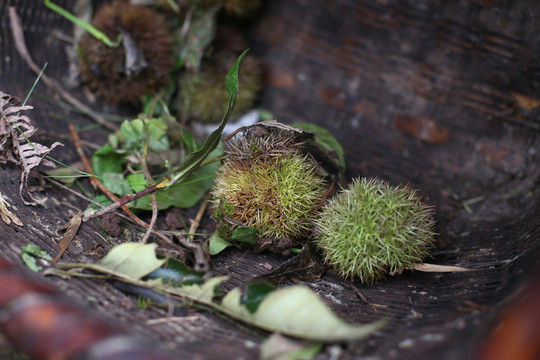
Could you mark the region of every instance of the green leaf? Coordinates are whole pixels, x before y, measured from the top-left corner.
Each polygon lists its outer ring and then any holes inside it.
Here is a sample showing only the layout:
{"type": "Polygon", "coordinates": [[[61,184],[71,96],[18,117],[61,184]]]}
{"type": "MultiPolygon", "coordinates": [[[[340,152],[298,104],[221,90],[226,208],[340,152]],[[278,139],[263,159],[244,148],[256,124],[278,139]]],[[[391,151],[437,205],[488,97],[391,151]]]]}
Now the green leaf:
{"type": "Polygon", "coordinates": [[[236,228],[235,228],[231,237],[233,241],[251,244],[255,245],[256,243],[257,245],[257,229],[252,227],[248,227],[240,226],[236,228]]]}
{"type": "Polygon", "coordinates": [[[187,268],[184,264],[173,259],[168,259],[166,263],[160,268],[155,270],[146,276],[143,280],[160,278],[164,284],[176,287],[188,285],[199,284],[199,285],[204,283],[203,277],[204,273],[194,271],[187,268]]]}
{"type": "Polygon", "coordinates": [[[175,170],[175,174],[170,181],[169,186],[176,183],[197,168],[200,164],[219,144],[221,140],[221,134],[232,112],[238,94],[239,86],[238,76],[240,65],[248,50],[245,50],[239,57],[226,76],[225,84],[229,97],[228,105],[219,127],[209,135],[202,147],[199,151],[193,152],[187,155],[182,162],[179,167],[175,170]]]}
{"type": "Polygon", "coordinates": [[[111,191],[111,192],[120,196],[124,196],[131,192],[131,188],[127,181],[121,173],[111,172],[105,172],[102,176],[101,181],[105,187],[111,191]]]}
{"type": "Polygon", "coordinates": [[[212,235],[209,240],[209,254],[211,255],[215,255],[219,253],[229,246],[233,246],[233,244],[225,239],[219,235],[218,231],[215,231],[212,235]]]}
{"type": "Polygon", "coordinates": [[[123,165],[125,162],[122,155],[116,152],[109,144],[103,146],[95,152],[92,158],[92,166],[95,174],[99,177],[103,176],[104,173],[121,173],[123,170],[123,165]]]}
{"type": "Polygon", "coordinates": [[[143,190],[147,187],[148,183],[144,175],[142,174],[136,173],[138,174],[131,174],[127,176],[127,180],[131,188],[134,192],[138,192],[143,190]]]}
{"type": "MultiPolygon", "coordinates": [[[[102,205],[103,206],[107,206],[111,204],[112,204],[112,202],[107,196],[102,194],[97,196],[92,200],[102,205]]],[[[93,212],[101,208],[102,207],[95,205],[97,204],[90,203],[83,213],[85,216],[85,214],[93,212]]]]}
{"type": "MultiPolygon", "coordinates": [[[[165,209],[170,207],[187,208],[195,206],[207,193],[213,184],[213,180],[219,168],[219,162],[214,162],[197,169],[181,182],[174,185],[168,188],[163,189],[156,192],[156,199],[161,209],[165,209]]],[[[151,199],[150,195],[146,195],[129,204],[132,208],[144,210],[151,210],[151,199]]],[[[209,155],[219,156],[221,151],[216,150],[209,155]]]]}
{"type": "Polygon", "coordinates": [[[226,314],[266,330],[274,332],[279,332],[287,335],[325,343],[334,342],[355,341],[363,339],[370,335],[373,331],[380,329],[384,324],[384,320],[369,324],[361,325],[349,324],[335,315],[318,295],[306,287],[302,286],[292,286],[271,292],[263,299],[255,313],[249,312],[241,303],[241,292],[237,287],[229,292],[222,301],[220,309],[226,314]]]}
{"type": "Polygon", "coordinates": [[[182,138],[183,142],[186,146],[189,153],[197,151],[200,149],[200,145],[198,144],[196,140],[191,133],[191,132],[184,130],[182,133],[182,138]]]}
{"type": "Polygon", "coordinates": [[[242,293],[240,289],[235,288],[228,293],[219,304],[215,299],[216,292],[222,282],[229,278],[221,276],[209,278],[203,284],[186,285],[179,287],[164,283],[161,278],[145,280],[140,279],[151,273],[162,266],[166,262],[156,258],[155,252],[156,244],[126,243],[115,247],[102,259],[95,264],[56,264],[60,268],[72,268],[83,267],[109,274],[124,281],[140,286],[144,286],[169,295],[197,302],[210,307],[231,317],[272,332],[279,332],[286,335],[327,343],[334,342],[355,341],[363,339],[371,333],[384,325],[385,321],[380,321],[365,325],[354,325],[346,322],[335,315],[315,293],[306,287],[300,286],[293,286],[269,292],[264,297],[254,313],[241,303],[242,293]]]}
{"type": "Polygon", "coordinates": [[[123,141],[123,146],[126,150],[131,149],[142,149],[148,132],[150,136],[149,139],[149,149],[156,152],[161,151],[165,151],[169,149],[169,141],[166,135],[167,129],[167,123],[161,118],[154,118],[150,119],[141,119],[127,120],[122,123],[119,133],[118,139],[123,141]]]}
{"type": "Polygon", "coordinates": [[[162,266],[166,260],[157,258],[155,252],[158,244],[129,243],[125,243],[116,246],[106,255],[95,264],[87,264],[87,267],[97,271],[112,274],[118,277],[134,280],[138,280],[162,266]]]}
{"type": "Polygon", "coordinates": [[[120,130],[121,135],[122,135],[127,143],[137,143],[144,139],[142,136],[144,125],[143,121],[140,119],[135,119],[130,121],[128,120],[124,121],[121,125],[120,130]]]}
{"type": "Polygon", "coordinates": [[[314,343],[310,343],[302,342],[285,337],[279,333],[275,333],[270,336],[261,344],[259,360],[309,360],[314,358],[322,350],[323,344],[318,342],[314,343]]]}
{"type": "Polygon", "coordinates": [[[52,260],[52,257],[45,251],[41,249],[38,245],[32,244],[27,244],[23,249],[23,253],[26,253],[34,256],[40,258],[47,260],[52,260]]]}
{"type": "Polygon", "coordinates": [[[21,256],[21,258],[27,267],[31,270],[35,272],[38,272],[42,270],[43,269],[41,266],[37,265],[36,258],[33,256],[27,253],[22,253],[21,256]]]}
{"type": "Polygon", "coordinates": [[[322,127],[315,124],[309,123],[293,123],[292,126],[308,131],[314,134],[316,141],[323,150],[327,150],[334,151],[338,157],[338,163],[342,169],[345,169],[345,160],[344,149],[336,138],[326,129],[322,127]]]}
{"type": "Polygon", "coordinates": [[[72,164],[71,166],[61,167],[54,169],[43,171],[46,175],[56,180],[65,184],[72,184],[78,179],[82,177],[87,177],[87,175],[80,170],[76,168],[77,164],[72,164]]]}
{"type": "Polygon", "coordinates": [[[246,286],[246,293],[242,298],[242,302],[251,313],[255,313],[259,306],[268,293],[272,292],[277,288],[268,282],[264,281],[253,281],[246,286]]]}
{"type": "Polygon", "coordinates": [[[22,250],[21,257],[23,261],[29,269],[35,272],[38,272],[42,270],[41,266],[37,265],[36,258],[39,258],[50,261],[52,258],[49,254],[41,249],[38,245],[32,244],[27,244],[22,250]]]}

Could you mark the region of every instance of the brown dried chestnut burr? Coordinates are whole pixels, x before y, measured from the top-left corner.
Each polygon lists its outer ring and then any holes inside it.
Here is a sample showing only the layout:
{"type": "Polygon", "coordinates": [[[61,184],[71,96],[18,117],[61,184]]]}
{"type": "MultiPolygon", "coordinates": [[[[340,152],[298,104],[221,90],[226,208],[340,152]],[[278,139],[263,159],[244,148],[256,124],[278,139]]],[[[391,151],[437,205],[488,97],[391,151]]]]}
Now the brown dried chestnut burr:
{"type": "Polygon", "coordinates": [[[108,102],[113,103],[138,103],[142,94],[153,94],[169,81],[169,75],[173,67],[172,48],[172,37],[169,32],[165,18],[151,8],[138,5],[132,5],[126,2],[117,2],[100,7],[92,20],[92,24],[111,39],[116,39],[121,34],[122,40],[120,46],[113,48],[106,45],[86,32],[78,43],[80,57],[79,70],[82,81],[86,83],[91,90],[108,102]]]}

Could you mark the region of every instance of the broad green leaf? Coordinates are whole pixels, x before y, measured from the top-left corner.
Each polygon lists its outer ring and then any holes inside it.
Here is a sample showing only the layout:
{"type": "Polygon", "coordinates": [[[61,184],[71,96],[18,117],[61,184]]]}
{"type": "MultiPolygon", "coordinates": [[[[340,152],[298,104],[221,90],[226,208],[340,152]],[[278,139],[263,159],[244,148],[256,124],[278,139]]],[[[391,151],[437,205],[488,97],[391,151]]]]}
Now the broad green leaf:
{"type": "Polygon", "coordinates": [[[210,238],[209,243],[209,254],[211,255],[215,255],[219,253],[229,246],[233,246],[233,244],[225,239],[219,235],[218,231],[215,231],[210,238]]]}
{"type": "Polygon", "coordinates": [[[272,332],[278,332],[287,335],[320,342],[340,342],[361,340],[384,325],[384,321],[363,325],[354,325],[346,322],[335,315],[315,293],[306,287],[300,286],[293,286],[273,291],[266,294],[253,314],[242,302],[242,291],[236,287],[228,293],[219,304],[215,299],[216,294],[220,284],[229,278],[224,276],[208,278],[203,284],[179,286],[165,282],[161,278],[146,280],[140,280],[145,276],[160,268],[166,262],[156,258],[155,252],[156,244],[126,243],[114,248],[103,258],[95,264],[58,264],[57,266],[65,268],[76,267],[83,267],[109,274],[124,281],[143,286],[171,295],[206,305],[231,317],[272,332]]]}
{"type": "Polygon", "coordinates": [[[329,342],[357,341],[365,338],[374,331],[379,329],[384,325],[384,321],[379,321],[371,324],[361,325],[350,324],[336,316],[320,298],[311,290],[302,286],[292,286],[269,293],[260,304],[256,312],[252,314],[241,303],[241,292],[237,287],[229,292],[222,301],[221,310],[231,316],[266,330],[315,341],[329,342]]]}
{"type": "Polygon", "coordinates": [[[238,226],[240,227],[235,228],[231,237],[233,241],[251,244],[257,244],[257,229],[252,227],[238,226]]]}
{"type": "MultiPolygon", "coordinates": [[[[180,208],[189,208],[195,206],[207,193],[213,184],[213,180],[218,170],[219,166],[219,162],[214,162],[199,168],[189,175],[183,181],[168,188],[162,189],[156,192],[156,199],[161,209],[165,209],[172,206],[180,208]]],[[[129,204],[132,208],[144,210],[151,210],[151,199],[150,195],[146,195],[129,204]]],[[[219,156],[220,152],[216,150],[209,155],[219,156]]]]}
{"type": "Polygon", "coordinates": [[[43,171],[46,175],[56,180],[65,184],[71,184],[75,182],[79,178],[89,176],[82,172],[82,166],[79,166],[80,162],[66,167],[59,167],[54,169],[43,171]]]}
{"type": "MultiPolygon", "coordinates": [[[[112,202],[107,196],[102,194],[97,196],[92,200],[102,205],[103,206],[107,206],[111,204],[112,202]]],[[[85,216],[85,214],[93,212],[101,208],[102,207],[95,205],[97,204],[90,203],[83,213],[85,216]]]]}
{"type": "Polygon", "coordinates": [[[158,244],[129,243],[125,243],[116,246],[93,266],[87,266],[91,269],[115,275],[121,278],[125,278],[133,280],[138,280],[159,268],[164,264],[166,260],[157,258],[155,252],[158,244]]]}
{"type": "Polygon", "coordinates": [[[144,175],[139,173],[135,174],[131,174],[127,176],[127,180],[131,188],[134,192],[138,192],[143,190],[147,187],[148,183],[144,175]]]}
{"type": "Polygon", "coordinates": [[[111,172],[106,172],[102,174],[101,181],[106,188],[116,195],[123,196],[131,192],[131,188],[127,181],[121,173],[111,172]]]}
{"type": "Polygon", "coordinates": [[[137,143],[142,140],[142,136],[144,125],[143,121],[140,119],[135,119],[133,120],[127,120],[122,123],[120,128],[120,132],[124,139],[125,143],[137,143]]]}
{"type": "Polygon", "coordinates": [[[99,177],[103,176],[104,173],[121,173],[123,170],[123,165],[125,162],[122,155],[116,152],[117,151],[107,144],[98,149],[94,154],[92,158],[92,166],[95,174],[99,177]]]}
{"type": "Polygon", "coordinates": [[[273,285],[265,281],[254,281],[247,284],[245,294],[242,298],[242,304],[244,304],[251,313],[255,313],[260,304],[266,296],[269,293],[277,289],[273,285]]]}
{"type": "Polygon", "coordinates": [[[161,268],[155,270],[146,276],[143,280],[160,278],[165,285],[175,286],[173,287],[197,284],[203,284],[204,282],[203,277],[204,273],[194,271],[189,269],[182,263],[169,258],[161,268]]]}
{"type": "Polygon", "coordinates": [[[161,279],[150,280],[149,283],[152,287],[159,289],[172,295],[176,295],[187,298],[193,301],[197,301],[201,303],[212,307],[216,307],[216,303],[213,302],[214,298],[216,295],[216,290],[222,282],[226,281],[229,277],[223,276],[211,277],[202,284],[187,285],[180,287],[164,287],[161,279]]]}
{"type": "Polygon", "coordinates": [[[308,342],[308,343],[290,339],[278,333],[275,333],[270,336],[261,344],[259,360],[309,360],[315,357],[322,349],[323,344],[318,342],[314,343],[308,342]]]}
{"type": "Polygon", "coordinates": [[[316,141],[323,150],[335,151],[339,159],[338,163],[342,169],[345,169],[345,162],[344,149],[336,138],[326,129],[322,127],[315,124],[309,123],[293,123],[292,126],[308,131],[314,134],[316,141]]]}
{"type": "Polygon", "coordinates": [[[240,65],[248,50],[245,50],[239,57],[226,76],[225,84],[229,96],[228,105],[219,127],[209,135],[202,147],[199,151],[193,152],[187,155],[182,162],[179,167],[175,170],[175,174],[169,183],[170,186],[176,183],[197,168],[200,164],[219,144],[221,140],[221,134],[232,112],[238,94],[239,86],[238,76],[240,65]]]}

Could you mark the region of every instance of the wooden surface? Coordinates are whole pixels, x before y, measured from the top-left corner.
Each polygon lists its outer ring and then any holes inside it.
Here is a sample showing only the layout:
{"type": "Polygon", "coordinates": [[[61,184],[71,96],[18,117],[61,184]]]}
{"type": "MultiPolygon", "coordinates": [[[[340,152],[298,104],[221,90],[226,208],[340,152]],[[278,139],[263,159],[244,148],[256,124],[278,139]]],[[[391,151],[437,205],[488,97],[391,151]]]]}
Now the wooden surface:
{"type": "MultiPolygon", "coordinates": [[[[535,269],[540,237],[540,211],[538,154],[540,150],[540,5],[529,1],[448,1],[268,0],[255,20],[246,25],[253,53],[266,61],[266,85],[259,104],[284,122],[313,122],[328,128],[345,146],[348,176],[377,176],[394,183],[412,183],[437,208],[437,247],[430,262],[472,268],[468,273],[438,274],[407,272],[371,287],[353,283],[367,302],[346,282],[329,270],[320,283],[305,284],[318,292],[333,310],[351,322],[370,322],[385,316],[391,319],[388,327],[365,341],[340,347],[342,358],[404,359],[427,358],[456,359],[470,358],[501,314],[535,269]]],[[[183,321],[171,321],[158,325],[147,325],[147,321],[165,316],[163,309],[139,310],[135,298],[123,293],[109,283],[97,280],[44,278],[43,282],[52,283],[75,301],[89,304],[98,315],[154,342],[186,359],[235,358],[256,359],[261,339],[211,314],[199,312],[183,321]]],[[[70,219],[75,207],[84,209],[86,204],[63,190],[49,189],[47,207],[25,207],[18,198],[19,172],[14,166],[2,165],[0,169],[0,188],[25,224],[21,227],[1,225],[0,252],[3,257],[20,264],[19,252],[25,244],[34,243],[53,254],[57,252],[58,227],[70,219]]],[[[37,63],[49,62],[48,75],[65,82],[65,44],[54,36],[55,31],[71,34],[71,26],[56,15],[40,16],[44,11],[35,1],[16,1],[24,25],[28,46],[37,63]]],[[[0,90],[23,98],[35,77],[17,55],[11,42],[5,4],[0,4],[0,90]]],[[[274,255],[228,250],[214,259],[216,273],[232,275],[227,288],[244,284],[249,277],[266,272],[267,266],[277,267],[283,259],[274,255]]],[[[90,124],[89,119],[46,103],[36,95],[54,96],[41,83],[30,102],[36,108],[29,114],[43,131],[68,135],[67,124],[59,116],[81,124],[90,124]]],[[[63,260],[70,261],[90,261],[110,246],[102,237],[98,222],[84,224],[63,260]]],[[[68,163],[78,158],[71,144],[65,139],[66,147],[53,155],[68,163]]],[[[98,130],[83,132],[81,137],[104,143],[106,132],[98,130]]],[[[330,348],[316,358],[330,359],[330,348]]],[[[205,227],[212,228],[212,222],[206,218],[205,227]]],[[[79,88],[72,92],[84,99],[79,88]]]]}

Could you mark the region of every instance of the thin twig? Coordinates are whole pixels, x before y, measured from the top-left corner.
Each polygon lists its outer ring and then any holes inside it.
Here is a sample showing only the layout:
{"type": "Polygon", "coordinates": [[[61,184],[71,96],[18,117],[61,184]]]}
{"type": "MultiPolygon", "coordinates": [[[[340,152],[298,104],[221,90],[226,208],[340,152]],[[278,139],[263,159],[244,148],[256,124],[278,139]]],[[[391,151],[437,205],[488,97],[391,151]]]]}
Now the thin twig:
{"type": "Polygon", "coordinates": [[[188,238],[190,242],[193,242],[195,234],[200,224],[200,222],[207,208],[209,202],[208,199],[204,199],[195,218],[196,219],[191,220],[191,226],[190,224],[189,234],[188,238]]]}
{"type": "MultiPolygon", "coordinates": [[[[45,181],[46,180],[59,187],[90,203],[103,208],[104,206],[101,204],[93,200],[78,192],[73,189],[68,187],[61,183],[49,177],[45,177],[45,181]]],[[[119,216],[126,220],[131,221],[129,222],[134,222],[134,220],[125,215],[118,213],[117,212],[117,216],[119,216]]]]}
{"type": "Polygon", "coordinates": [[[250,250],[251,249],[247,249],[244,253],[244,254],[239,257],[236,261],[228,265],[223,269],[226,270],[227,270],[232,267],[236,265],[247,255],[250,250]]]}
{"type": "Polygon", "coordinates": [[[162,324],[166,324],[170,322],[190,322],[195,321],[199,319],[199,316],[185,316],[183,317],[168,317],[153,319],[146,321],[146,324],[150,326],[162,324]]]}
{"type": "MultiPolygon", "coordinates": [[[[41,70],[36,64],[31,57],[25,42],[24,33],[15,7],[11,6],[9,9],[10,25],[14,40],[15,45],[18,52],[21,57],[36,74],[40,74],[41,70]]],[[[43,74],[41,78],[43,82],[55,92],[63,97],[69,103],[87,113],[92,119],[110,130],[114,131],[118,130],[117,126],[109,122],[102,117],[93,113],[91,109],[67,92],[59,82],[43,74]]]]}
{"type": "Polygon", "coordinates": [[[323,205],[326,200],[332,192],[334,189],[334,183],[331,183],[331,185],[315,209],[315,211],[318,211],[323,205]]]}
{"type": "MultiPolygon", "coordinates": [[[[203,270],[197,270],[199,271],[207,271],[210,269],[209,260],[203,249],[195,243],[189,243],[185,238],[179,237],[180,241],[184,247],[191,249],[195,255],[196,261],[200,264],[196,267],[203,270]]],[[[100,207],[104,208],[104,206],[88,198],[82,194],[50,178],[45,178],[50,182],[58,186],[63,189],[68,191],[77,196],[83,199],[100,207]]],[[[185,250],[177,244],[170,238],[166,236],[160,232],[156,230],[152,230],[152,233],[165,242],[173,247],[181,253],[185,253],[185,250]]],[[[117,215],[131,222],[135,221],[134,220],[122,214],[118,213],[117,215]]]]}
{"type": "MultiPolygon", "coordinates": [[[[141,240],[142,243],[146,243],[150,235],[153,231],[157,218],[158,212],[158,208],[155,191],[151,195],[152,213],[152,217],[146,232],[141,240]]],[[[149,186],[153,185],[153,180],[149,171],[147,163],[148,150],[148,146],[150,137],[150,133],[151,132],[147,131],[145,143],[144,145],[142,157],[140,159],[142,168],[147,182],[149,186]]]]}
{"type": "MultiPolygon", "coordinates": [[[[85,168],[86,172],[90,174],[90,178],[91,182],[95,185],[108,197],[114,202],[118,202],[121,200],[101,183],[101,182],[96,176],[88,159],[85,154],[78,134],[73,124],[69,124],[69,129],[71,134],[73,138],[74,143],[79,156],[85,168]]],[[[121,207],[127,215],[139,225],[146,229],[149,225],[136,216],[126,205],[121,206],[121,207]]],[[[85,221],[83,217],[83,222],[85,221]]]]}

